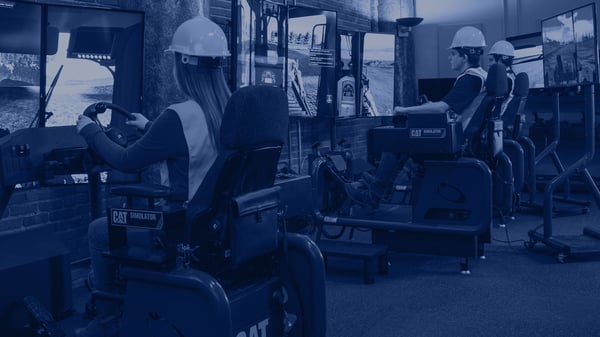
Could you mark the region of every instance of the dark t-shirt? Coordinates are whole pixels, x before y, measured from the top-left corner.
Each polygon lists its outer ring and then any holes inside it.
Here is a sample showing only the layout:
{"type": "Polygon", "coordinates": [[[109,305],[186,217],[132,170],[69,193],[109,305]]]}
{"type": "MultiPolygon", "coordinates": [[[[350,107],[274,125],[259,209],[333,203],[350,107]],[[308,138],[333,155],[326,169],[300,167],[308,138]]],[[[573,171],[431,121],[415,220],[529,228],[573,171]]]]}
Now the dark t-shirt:
{"type": "Polygon", "coordinates": [[[480,92],[482,87],[482,80],[477,76],[469,74],[466,74],[459,78],[458,78],[453,86],[446,96],[441,100],[449,105],[452,110],[457,114],[461,114],[467,108],[480,92]]]}

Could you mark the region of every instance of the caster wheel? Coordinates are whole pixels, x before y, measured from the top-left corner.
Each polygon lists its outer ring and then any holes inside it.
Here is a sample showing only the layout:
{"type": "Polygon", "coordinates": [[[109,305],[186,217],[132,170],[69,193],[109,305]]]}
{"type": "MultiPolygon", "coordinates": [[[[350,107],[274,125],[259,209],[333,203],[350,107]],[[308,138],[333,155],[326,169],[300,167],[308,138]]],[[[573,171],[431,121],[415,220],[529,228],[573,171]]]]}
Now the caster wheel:
{"type": "Polygon", "coordinates": [[[461,275],[469,275],[471,274],[470,270],[462,270],[460,271],[461,275]]]}

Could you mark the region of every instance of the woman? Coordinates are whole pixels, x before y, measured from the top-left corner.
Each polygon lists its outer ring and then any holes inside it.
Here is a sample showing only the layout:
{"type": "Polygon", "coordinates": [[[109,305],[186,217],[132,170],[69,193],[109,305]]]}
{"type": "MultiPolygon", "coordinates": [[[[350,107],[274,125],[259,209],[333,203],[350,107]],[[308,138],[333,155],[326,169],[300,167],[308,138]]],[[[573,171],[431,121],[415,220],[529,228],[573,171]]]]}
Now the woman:
{"type": "MultiPolygon", "coordinates": [[[[182,103],[171,105],[151,123],[140,113],[134,113],[136,120],[126,122],[144,131],[144,135],[137,141],[126,148],[121,147],[110,140],[90,118],[81,114],[77,123],[77,130],[85,138],[92,150],[114,168],[128,172],[137,171],[151,164],[160,163],[161,182],[172,189],[172,195],[167,202],[183,204],[194,195],[217,156],[221,121],[226,103],[231,94],[222,72],[221,61],[224,57],[230,56],[225,35],[218,25],[204,17],[199,16],[180,25],[174,34],[171,45],[167,51],[173,54],[175,59],[173,73],[178,87],[188,100],[182,103]]],[[[107,218],[100,218],[90,222],[88,234],[95,289],[106,292],[118,292],[119,288],[116,282],[116,264],[103,258],[102,253],[108,249],[107,218]]],[[[118,324],[119,304],[99,298],[96,303],[98,316],[86,327],[74,332],[77,337],[118,336],[118,324]]],[[[149,239],[141,233],[132,233],[128,237],[130,242],[143,242],[149,239]]]]}

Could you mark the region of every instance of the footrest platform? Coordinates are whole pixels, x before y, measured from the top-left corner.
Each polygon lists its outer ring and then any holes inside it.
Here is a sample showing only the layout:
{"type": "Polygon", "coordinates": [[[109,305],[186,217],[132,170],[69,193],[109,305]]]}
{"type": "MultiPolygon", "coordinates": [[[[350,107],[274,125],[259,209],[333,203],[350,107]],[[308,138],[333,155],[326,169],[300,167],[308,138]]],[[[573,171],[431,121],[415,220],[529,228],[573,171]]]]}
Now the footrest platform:
{"type": "Polygon", "coordinates": [[[387,273],[388,261],[388,247],[385,245],[346,241],[326,240],[321,240],[317,242],[327,266],[327,257],[330,256],[355,259],[362,259],[364,264],[363,278],[366,284],[370,284],[374,283],[375,266],[377,265],[378,272],[381,274],[387,273]]]}

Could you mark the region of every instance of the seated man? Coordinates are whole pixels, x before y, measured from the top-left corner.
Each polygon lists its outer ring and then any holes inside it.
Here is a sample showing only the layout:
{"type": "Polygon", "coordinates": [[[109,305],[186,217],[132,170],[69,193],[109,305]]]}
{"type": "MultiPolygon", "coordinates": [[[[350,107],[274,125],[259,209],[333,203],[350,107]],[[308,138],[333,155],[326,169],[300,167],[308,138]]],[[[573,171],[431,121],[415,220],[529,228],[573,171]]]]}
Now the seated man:
{"type": "MultiPolygon", "coordinates": [[[[485,81],[488,73],[480,65],[481,56],[486,45],[484,36],[480,30],[474,27],[466,26],[457,31],[449,48],[450,54],[448,58],[451,68],[459,73],[453,87],[445,97],[439,102],[427,102],[421,105],[408,107],[394,107],[395,114],[401,114],[425,112],[448,112],[458,115],[457,121],[460,121],[464,130],[468,124],[482,99],[481,93],[485,92],[485,81]]],[[[351,199],[360,204],[376,208],[385,191],[392,186],[396,173],[398,164],[404,165],[408,157],[403,155],[399,161],[395,154],[384,152],[381,157],[380,163],[374,176],[366,175],[363,179],[345,186],[345,190],[351,199]]]]}
{"type": "Polygon", "coordinates": [[[509,42],[505,40],[500,40],[495,43],[490,49],[488,53],[489,57],[489,65],[500,64],[506,67],[507,76],[508,80],[508,91],[505,99],[502,104],[500,116],[502,117],[510,101],[513,97],[514,83],[516,75],[512,69],[512,65],[514,58],[514,49],[513,45],[509,42]]]}

